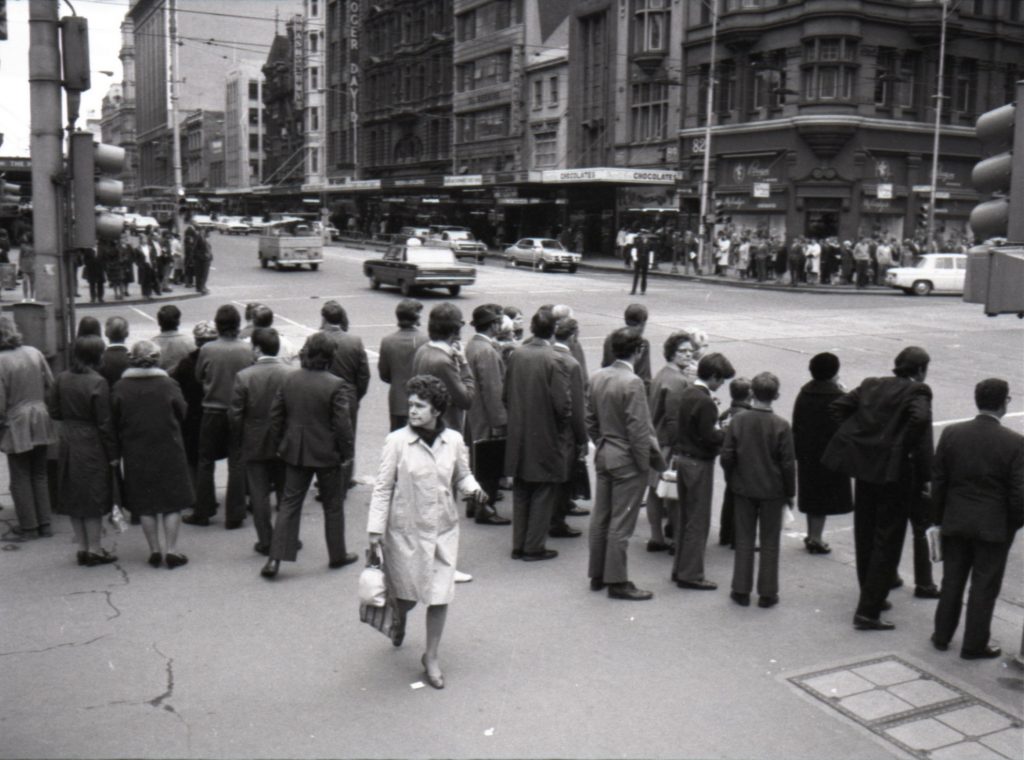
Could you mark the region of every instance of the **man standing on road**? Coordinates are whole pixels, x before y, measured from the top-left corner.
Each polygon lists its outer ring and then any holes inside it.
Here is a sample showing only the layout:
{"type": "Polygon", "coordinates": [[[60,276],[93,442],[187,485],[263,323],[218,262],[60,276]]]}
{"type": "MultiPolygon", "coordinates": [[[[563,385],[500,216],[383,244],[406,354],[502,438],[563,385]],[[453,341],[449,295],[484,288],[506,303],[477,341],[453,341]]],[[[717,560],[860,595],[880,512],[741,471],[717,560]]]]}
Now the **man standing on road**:
{"type": "Polygon", "coordinates": [[[242,527],[246,512],[245,497],[245,469],[238,449],[231,440],[228,416],[235,380],[238,373],[253,363],[251,348],[237,337],[242,319],[238,311],[233,305],[223,305],[216,311],[215,322],[218,338],[201,347],[196,367],[196,378],[203,386],[203,412],[200,430],[199,455],[197,470],[196,506],[192,513],[182,518],[183,523],[206,527],[217,510],[215,479],[216,460],[228,458],[228,482],[226,496],[225,528],[230,530],[242,527]]]}
{"type": "Polygon", "coordinates": [[[991,618],[1001,587],[1010,547],[1016,533],[1024,524],[1024,437],[1002,426],[1000,420],[1005,415],[1010,398],[1008,385],[1004,380],[992,378],[981,381],[975,388],[975,401],[979,413],[973,420],[951,425],[943,431],[934,457],[933,496],[936,523],[941,526],[944,573],[941,595],[936,612],[932,642],[937,649],[945,651],[958,626],[965,586],[969,576],[971,581],[961,653],[964,659],[994,658],[1001,654],[1000,648],[990,644],[991,618]]]}
{"type": "Polygon", "coordinates": [[[854,537],[860,596],[853,623],[858,630],[892,630],[895,624],[880,618],[881,612],[889,607],[886,598],[895,578],[913,502],[919,500],[931,477],[931,389],[925,384],[930,358],[924,349],[911,345],[897,355],[892,377],[865,379],[858,387],[832,402],[829,412],[840,425],[822,455],[822,465],[855,477],[854,537]]]}
{"type": "Polygon", "coordinates": [[[107,381],[111,387],[120,379],[125,370],[129,367],[128,350],[126,343],[129,333],[129,326],[127,320],[120,316],[112,316],[106,320],[104,331],[109,344],[104,351],[101,357],[99,372],[107,381]]]}
{"type": "MultiPolygon", "coordinates": [[[[348,333],[349,322],[346,311],[337,301],[330,300],[325,302],[321,310],[322,323],[321,330],[335,346],[332,362],[330,368],[331,373],[347,382],[355,391],[355,397],[350,400],[351,427],[354,444],[357,434],[357,421],[360,402],[367,392],[370,376],[367,354],[361,339],[348,333]]],[[[350,471],[346,475],[349,486],[354,473],[350,471]]]]}
{"type": "Polygon", "coordinates": [[[160,348],[160,368],[171,374],[177,366],[179,362],[195,349],[195,344],[192,338],[179,332],[181,313],[178,307],[172,304],[168,304],[161,307],[157,313],[157,319],[161,332],[152,338],[152,342],[160,348]]]}
{"type": "Polygon", "coordinates": [[[713,493],[714,463],[724,440],[724,433],[719,426],[717,403],[712,394],[728,380],[735,376],[735,370],[726,357],[719,353],[712,353],[700,358],[696,381],[679,395],[678,420],[672,450],[677,462],[678,515],[676,522],[678,529],[672,575],[677,587],[698,590],[716,590],[718,585],[705,578],[704,558],[710,526],[713,493]]]}
{"type": "Polygon", "coordinates": [[[631,328],[620,328],[612,334],[613,363],[595,373],[591,379],[591,393],[587,408],[586,422],[589,435],[596,448],[595,463],[597,478],[593,517],[590,528],[589,576],[592,591],[608,587],[608,598],[639,601],[651,599],[653,592],[639,589],[628,579],[627,564],[628,542],[633,533],[652,464],[659,471],[665,469],[651,422],[643,383],[631,369],[641,347],[641,335],[631,328]]]}
{"type": "Polygon", "coordinates": [[[512,558],[533,561],[552,559],[557,556],[557,551],[545,548],[545,541],[567,468],[565,453],[559,445],[559,431],[568,424],[572,415],[572,400],[568,377],[550,346],[556,323],[551,311],[541,309],[531,319],[532,337],[509,356],[504,393],[509,422],[505,462],[505,474],[513,477],[513,529],[512,558]]]}
{"type": "Polygon", "coordinates": [[[571,538],[580,536],[583,532],[568,525],[566,517],[573,513],[575,506],[572,502],[574,475],[579,466],[585,467],[588,440],[585,420],[586,408],[586,387],[582,368],[572,354],[571,344],[578,331],[578,322],[571,317],[556,321],[553,345],[554,355],[561,365],[568,378],[572,400],[572,416],[569,424],[560,428],[559,434],[566,464],[565,480],[554,509],[549,536],[555,538],[571,538]]]}
{"type": "Polygon", "coordinates": [[[870,252],[870,245],[868,239],[862,238],[856,244],[853,249],[852,259],[855,270],[855,280],[857,289],[863,289],[867,287],[868,283],[868,271],[871,257],[870,252]]]}
{"type": "Polygon", "coordinates": [[[403,299],[397,306],[395,311],[399,330],[381,339],[379,352],[378,369],[380,379],[389,385],[388,399],[391,431],[403,428],[407,424],[408,412],[408,395],[405,390],[405,384],[412,376],[413,357],[417,349],[428,340],[418,329],[423,304],[413,299],[403,299]]]}
{"type": "MultiPolygon", "coordinates": [[[[647,338],[642,338],[648,318],[648,309],[641,304],[631,304],[625,309],[624,316],[625,326],[636,330],[641,336],[641,345],[640,352],[634,361],[634,372],[643,380],[645,387],[645,394],[649,389],[652,376],[651,369],[650,346],[647,338]]],[[[603,347],[602,367],[609,367],[615,360],[612,348],[612,333],[606,337],[603,347]]]]}
{"type": "Polygon", "coordinates": [[[446,426],[458,432],[464,431],[465,414],[471,406],[477,392],[477,386],[460,341],[461,329],[464,323],[461,311],[453,304],[445,302],[436,306],[431,310],[428,321],[429,342],[419,346],[413,358],[412,375],[426,374],[435,376],[443,382],[449,393],[451,402],[442,418],[446,426]]]}
{"type": "Polygon", "coordinates": [[[251,335],[252,353],[256,363],[240,371],[235,380],[229,418],[234,444],[244,465],[257,540],[254,550],[268,556],[272,537],[270,494],[272,489],[277,491],[279,506],[282,500],[285,468],[282,460],[278,457],[271,429],[271,410],[275,397],[292,368],[279,357],[280,341],[276,330],[272,328],[256,328],[251,335]]]}
{"type": "Polygon", "coordinates": [[[207,283],[209,272],[213,257],[212,250],[206,232],[201,231],[194,237],[193,254],[193,267],[195,275],[195,290],[204,295],[208,294],[207,283]]]}
{"type": "Polygon", "coordinates": [[[508,525],[511,521],[498,515],[494,507],[499,491],[500,470],[496,468],[491,472],[484,472],[478,459],[475,445],[484,441],[505,439],[507,435],[507,418],[503,397],[505,366],[495,340],[503,318],[502,307],[497,304],[486,304],[474,309],[472,323],[477,332],[466,345],[466,358],[476,384],[477,390],[467,414],[467,442],[471,451],[474,474],[488,498],[488,506],[467,506],[467,516],[474,517],[478,524],[493,525],[508,525]]]}
{"type": "Polygon", "coordinates": [[[638,283],[642,295],[646,293],[648,271],[653,262],[654,250],[654,241],[649,232],[643,230],[635,236],[634,243],[629,247],[630,258],[633,268],[633,282],[630,295],[636,295],[638,283]]]}

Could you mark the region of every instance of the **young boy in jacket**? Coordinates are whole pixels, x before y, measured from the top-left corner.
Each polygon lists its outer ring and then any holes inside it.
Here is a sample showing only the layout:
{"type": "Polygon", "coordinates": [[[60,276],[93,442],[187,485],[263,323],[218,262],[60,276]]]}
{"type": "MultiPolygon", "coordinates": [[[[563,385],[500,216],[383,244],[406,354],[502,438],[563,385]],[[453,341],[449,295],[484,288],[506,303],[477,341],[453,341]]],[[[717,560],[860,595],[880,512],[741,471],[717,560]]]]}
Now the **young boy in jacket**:
{"type": "MultiPolygon", "coordinates": [[[[719,416],[719,425],[723,430],[727,429],[732,419],[738,414],[751,408],[751,381],[743,376],[730,381],[729,389],[731,400],[730,406],[719,416]]],[[[734,535],[734,496],[727,483],[724,495],[720,515],[719,544],[735,548],[734,535]]]]}
{"type": "Polygon", "coordinates": [[[749,606],[753,582],[754,538],[760,533],[760,559],[757,583],[759,607],[768,608],[778,603],[778,571],[780,540],[784,509],[791,504],[795,493],[795,452],[790,424],[772,412],[772,402],[779,397],[779,380],[773,373],[763,372],[754,377],[752,383],[753,398],[750,411],[737,415],[728,427],[720,457],[726,476],[726,480],[734,495],[735,525],[735,552],[731,599],[741,606],[749,606]]]}

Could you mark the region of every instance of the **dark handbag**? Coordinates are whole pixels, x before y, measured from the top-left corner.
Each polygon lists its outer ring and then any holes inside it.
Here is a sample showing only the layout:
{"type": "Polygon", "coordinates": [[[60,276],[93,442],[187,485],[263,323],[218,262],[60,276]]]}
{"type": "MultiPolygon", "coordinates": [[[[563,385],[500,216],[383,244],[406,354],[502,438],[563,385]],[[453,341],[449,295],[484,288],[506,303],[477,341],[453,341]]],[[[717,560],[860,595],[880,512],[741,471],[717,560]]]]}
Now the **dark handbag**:
{"type": "MultiPolygon", "coordinates": [[[[386,603],[382,606],[376,606],[360,601],[359,610],[359,617],[360,621],[369,625],[381,633],[391,638],[393,634],[392,630],[397,620],[395,612],[395,601],[388,588],[386,603]]],[[[383,573],[387,587],[387,575],[381,555],[376,546],[371,546],[367,551],[367,563],[366,567],[380,569],[383,573]]]]}
{"type": "Polygon", "coordinates": [[[506,445],[506,438],[495,438],[491,439],[483,439],[473,442],[472,450],[473,474],[479,480],[487,479],[494,480],[501,478],[504,474],[504,465],[506,445]]]}

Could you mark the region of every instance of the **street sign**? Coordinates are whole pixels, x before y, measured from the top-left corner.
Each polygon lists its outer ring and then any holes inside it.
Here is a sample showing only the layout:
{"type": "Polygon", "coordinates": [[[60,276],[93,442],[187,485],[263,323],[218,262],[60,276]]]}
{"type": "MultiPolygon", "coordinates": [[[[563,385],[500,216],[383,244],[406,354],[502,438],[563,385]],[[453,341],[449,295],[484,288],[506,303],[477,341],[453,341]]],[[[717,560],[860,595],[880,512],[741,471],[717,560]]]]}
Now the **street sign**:
{"type": "Polygon", "coordinates": [[[913,185],[912,190],[915,193],[930,193],[931,189],[931,185],[913,185]]]}
{"type": "Polygon", "coordinates": [[[935,191],[935,199],[948,199],[951,197],[949,191],[935,191]]]}
{"type": "Polygon", "coordinates": [[[758,198],[769,198],[771,193],[770,184],[766,182],[755,182],[753,185],[753,197],[758,198]]]}
{"type": "Polygon", "coordinates": [[[878,199],[893,199],[893,185],[890,183],[881,183],[877,185],[876,194],[878,199]]]}

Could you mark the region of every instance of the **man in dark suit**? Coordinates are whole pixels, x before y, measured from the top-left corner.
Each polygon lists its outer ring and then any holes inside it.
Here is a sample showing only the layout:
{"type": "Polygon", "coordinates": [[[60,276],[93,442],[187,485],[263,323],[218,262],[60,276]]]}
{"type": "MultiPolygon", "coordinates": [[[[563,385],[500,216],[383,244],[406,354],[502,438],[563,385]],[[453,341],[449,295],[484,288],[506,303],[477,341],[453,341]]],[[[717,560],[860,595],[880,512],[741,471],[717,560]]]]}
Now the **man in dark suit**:
{"type": "Polygon", "coordinates": [[[544,548],[552,514],[566,473],[565,453],[559,443],[559,430],[570,422],[572,414],[572,400],[568,376],[554,355],[550,343],[553,336],[555,321],[551,311],[542,308],[531,319],[532,339],[513,351],[508,360],[504,396],[509,421],[504,474],[513,477],[513,533],[512,558],[535,561],[557,557],[557,551],[544,548]]]}
{"type": "Polygon", "coordinates": [[[578,323],[572,317],[556,321],[553,348],[555,358],[559,361],[568,377],[572,401],[572,416],[569,424],[560,428],[560,443],[564,452],[566,465],[565,480],[554,509],[549,535],[554,538],[570,538],[582,535],[582,531],[571,527],[566,520],[574,506],[571,500],[574,472],[587,455],[586,400],[586,383],[581,366],[572,354],[572,345],[578,332],[578,323]]]}
{"type": "Polygon", "coordinates": [[[995,658],[1001,654],[1000,648],[989,644],[992,613],[1001,588],[1009,551],[1015,534],[1024,524],[1024,437],[1002,426],[999,420],[1005,415],[1010,398],[1008,385],[1003,379],[982,380],[975,388],[975,401],[979,413],[973,420],[951,425],[943,431],[934,457],[932,493],[936,524],[940,525],[944,572],[941,595],[936,611],[932,642],[937,649],[945,651],[958,625],[964,591],[969,576],[971,581],[961,653],[963,659],[995,658]]]}
{"type": "Polygon", "coordinates": [[[428,321],[429,342],[419,346],[413,358],[412,375],[426,374],[435,376],[444,383],[451,401],[443,417],[445,424],[451,429],[461,433],[464,429],[465,414],[471,406],[476,395],[477,387],[460,341],[461,329],[464,323],[461,311],[453,304],[446,302],[437,305],[431,310],[428,321]]]}
{"type": "MultiPolygon", "coordinates": [[[[349,322],[346,311],[337,301],[330,300],[325,302],[321,310],[322,323],[321,330],[335,345],[334,357],[330,369],[331,373],[344,380],[353,389],[355,394],[350,404],[351,425],[354,442],[357,434],[357,421],[360,401],[366,394],[370,378],[368,359],[362,340],[348,332],[349,322]]],[[[351,479],[354,473],[350,471],[345,474],[346,478],[351,479]]]]}
{"type": "Polygon", "coordinates": [[[354,403],[355,392],[345,381],[330,373],[335,344],[324,332],[309,336],[302,351],[301,370],[288,374],[276,396],[271,410],[273,440],[278,454],[286,465],[284,494],[273,532],[269,558],[261,573],[267,579],[277,576],[281,560],[296,561],[299,544],[299,531],[302,506],[314,474],[320,485],[330,569],[340,568],[357,560],[357,554],[346,552],[343,506],[346,490],[345,473],[355,451],[349,404],[354,403]]]}
{"type": "Polygon", "coordinates": [[[477,390],[467,414],[466,439],[473,454],[472,463],[475,476],[488,497],[489,504],[483,507],[467,506],[467,516],[474,516],[477,523],[489,525],[508,525],[511,521],[498,515],[493,506],[498,495],[500,472],[498,468],[485,472],[481,466],[491,467],[494,463],[477,461],[475,444],[484,441],[505,439],[507,435],[507,417],[502,395],[505,367],[495,340],[502,321],[502,306],[488,303],[474,309],[472,323],[477,332],[466,345],[466,359],[474,378],[477,390]]]}
{"type": "MultiPolygon", "coordinates": [[[[584,395],[589,391],[589,377],[588,366],[585,353],[580,342],[580,332],[578,324],[571,338],[567,343],[572,356],[579,364],[584,386],[584,395]]],[[[573,498],[589,498],[589,496],[574,496],[570,491],[566,516],[585,516],[590,514],[590,510],[579,506],[573,498]]],[[[563,304],[558,304],[553,307],[552,312],[557,322],[575,317],[571,306],[563,304]]],[[[586,477],[588,481],[587,489],[589,489],[589,475],[585,460],[583,460],[580,471],[580,477],[586,477]]],[[[589,490],[585,490],[583,493],[589,494],[589,490]]]]}
{"type": "Polygon", "coordinates": [[[125,343],[129,334],[129,327],[127,321],[121,316],[111,316],[106,321],[104,331],[109,344],[102,354],[99,371],[111,387],[117,382],[129,365],[128,358],[128,349],[125,343]]]}
{"type": "Polygon", "coordinates": [[[397,306],[395,311],[399,330],[381,339],[379,352],[378,367],[380,379],[390,385],[388,394],[390,425],[391,431],[406,427],[408,414],[408,396],[405,390],[405,384],[412,376],[413,357],[417,349],[427,341],[427,337],[418,330],[423,303],[410,299],[403,299],[397,306]]]}
{"type": "Polygon", "coordinates": [[[641,295],[646,293],[648,271],[653,263],[655,240],[648,231],[642,230],[634,239],[629,251],[633,270],[633,281],[630,295],[635,295],[639,283],[641,295]]]}
{"type": "Polygon", "coordinates": [[[717,404],[712,394],[728,380],[735,376],[735,370],[727,358],[718,352],[702,356],[698,364],[696,381],[679,394],[677,423],[672,448],[677,464],[677,485],[678,493],[676,525],[678,529],[672,575],[677,587],[696,590],[716,590],[718,585],[705,578],[704,557],[710,528],[713,492],[714,462],[724,441],[724,433],[719,426],[717,404]]]}
{"type": "Polygon", "coordinates": [[[860,597],[852,624],[859,630],[892,630],[895,625],[879,616],[888,607],[887,596],[897,572],[912,502],[922,498],[922,491],[931,478],[931,389],[925,383],[930,357],[924,349],[911,345],[896,356],[893,377],[865,379],[860,386],[831,403],[829,412],[840,425],[822,456],[822,463],[831,470],[848,474],[856,478],[855,493],[854,538],[860,597]]]}
{"type": "Polygon", "coordinates": [[[633,533],[652,463],[660,470],[665,468],[651,421],[643,383],[631,369],[641,347],[641,336],[633,329],[621,328],[612,334],[612,348],[616,359],[611,365],[596,372],[591,379],[591,392],[587,407],[586,421],[588,433],[596,448],[595,467],[597,478],[593,517],[590,526],[589,576],[592,590],[599,590],[607,585],[609,598],[628,600],[649,600],[653,592],[639,589],[628,579],[627,564],[628,542],[633,533]]]}
{"type": "MultiPolygon", "coordinates": [[[[650,346],[647,338],[641,338],[641,349],[636,359],[634,367],[635,374],[641,378],[645,386],[645,392],[649,392],[652,377],[651,368],[650,346]]],[[[625,326],[637,330],[642,337],[648,318],[648,309],[641,304],[631,304],[625,309],[624,316],[625,326]]],[[[612,333],[605,338],[603,349],[602,367],[609,367],[615,360],[611,345],[612,333]]]]}
{"type": "Polygon", "coordinates": [[[248,490],[258,540],[254,548],[259,554],[268,555],[272,536],[270,493],[272,488],[277,491],[278,505],[282,500],[285,467],[283,461],[278,457],[271,429],[271,408],[277,393],[289,373],[296,371],[279,357],[280,341],[275,328],[257,328],[250,334],[255,364],[240,371],[235,380],[231,405],[228,414],[234,443],[245,466],[248,490]]]}

